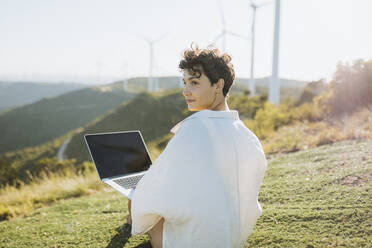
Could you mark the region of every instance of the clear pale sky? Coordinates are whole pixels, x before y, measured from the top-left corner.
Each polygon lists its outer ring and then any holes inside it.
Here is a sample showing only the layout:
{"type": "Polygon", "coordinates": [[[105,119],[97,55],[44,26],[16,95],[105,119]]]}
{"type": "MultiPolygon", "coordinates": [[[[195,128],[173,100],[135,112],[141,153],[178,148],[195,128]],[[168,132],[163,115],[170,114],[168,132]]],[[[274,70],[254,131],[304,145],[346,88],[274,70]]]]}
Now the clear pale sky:
{"type": "MultiPolygon", "coordinates": [[[[135,33],[154,39],[166,35],[162,40],[155,44],[155,62],[154,75],[180,75],[177,67],[183,50],[189,47],[193,40],[203,47],[211,43],[220,32],[222,27],[219,9],[216,0],[190,0],[186,1],[168,0],[147,1],[143,0],[130,1],[125,0],[0,0],[0,76],[10,74],[19,75],[32,74],[96,76],[99,69],[102,76],[124,77],[129,76],[147,76],[149,64],[149,46],[145,41],[133,34],[135,33]]],[[[279,68],[280,77],[304,80],[314,80],[331,77],[339,61],[350,62],[356,59],[372,59],[372,0],[281,0],[281,10],[279,68]]],[[[274,19],[274,4],[258,8],[256,20],[255,76],[260,77],[271,75],[274,19]]],[[[249,37],[252,13],[248,0],[221,0],[228,30],[249,37]]],[[[250,73],[250,40],[227,36],[227,51],[232,55],[237,77],[248,77],[250,73]]],[[[268,0],[256,0],[258,4],[268,0]]],[[[217,47],[222,47],[221,43],[217,42],[217,47]]]]}

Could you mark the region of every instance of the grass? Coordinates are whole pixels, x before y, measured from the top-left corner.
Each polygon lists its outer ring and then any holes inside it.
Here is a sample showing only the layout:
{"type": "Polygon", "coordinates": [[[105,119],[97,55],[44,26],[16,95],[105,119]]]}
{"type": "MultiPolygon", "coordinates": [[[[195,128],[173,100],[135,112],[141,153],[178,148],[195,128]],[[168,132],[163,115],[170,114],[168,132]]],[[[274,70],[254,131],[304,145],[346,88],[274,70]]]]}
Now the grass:
{"type": "Polygon", "coordinates": [[[23,185],[19,188],[11,186],[7,186],[0,189],[0,220],[6,220],[18,216],[26,216],[34,210],[51,204],[63,199],[66,199],[94,193],[103,189],[104,185],[100,182],[95,173],[91,173],[87,175],[72,175],[74,174],[59,176],[61,175],[50,173],[43,173],[41,177],[33,181],[29,184],[23,185]]]}
{"type": "MultiPolygon", "coordinates": [[[[371,190],[372,164],[372,140],[363,141],[354,140],[325,145],[320,147],[288,154],[274,154],[269,156],[269,164],[259,196],[263,209],[263,214],[259,219],[253,233],[247,241],[246,247],[365,247],[369,247],[372,242],[371,190]]],[[[150,247],[147,236],[143,235],[131,237],[129,228],[124,221],[128,213],[126,199],[116,192],[101,192],[93,194],[83,195],[79,197],[59,200],[55,203],[35,210],[23,217],[14,218],[8,221],[0,222],[0,247],[150,247]]]]}
{"type": "MultiPolygon", "coordinates": [[[[34,177],[29,174],[31,182],[25,184],[20,181],[18,182],[21,183],[20,187],[7,185],[1,188],[0,189],[0,221],[7,220],[20,216],[26,216],[34,210],[51,204],[63,199],[78,197],[94,193],[98,191],[106,191],[111,189],[102,183],[98,178],[92,162],[85,162],[88,168],[84,175],[76,175],[74,171],[66,169],[60,173],[47,172],[43,171],[39,177],[34,177]]],[[[171,136],[172,135],[167,135],[147,144],[150,151],[150,155],[154,162],[164,148],[171,136]]]]}
{"type": "Polygon", "coordinates": [[[101,192],[96,194],[73,199],[63,200],[59,203],[51,206],[39,209],[26,218],[18,218],[11,221],[1,223],[0,231],[2,234],[0,240],[0,247],[104,247],[123,247],[118,244],[128,243],[129,238],[131,245],[140,245],[148,240],[146,236],[138,237],[130,239],[128,226],[123,222],[127,213],[127,202],[125,198],[115,192],[101,192]]]}
{"type": "Polygon", "coordinates": [[[264,214],[258,221],[255,231],[246,243],[250,247],[369,247],[372,241],[372,217],[370,212],[372,201],[370,197],[372,169],[372,140],[363,142],[355,141],[346,141],[284,156],[278,156],[272,159],[261,189],[260,198],[263,206],[264,214]]]}

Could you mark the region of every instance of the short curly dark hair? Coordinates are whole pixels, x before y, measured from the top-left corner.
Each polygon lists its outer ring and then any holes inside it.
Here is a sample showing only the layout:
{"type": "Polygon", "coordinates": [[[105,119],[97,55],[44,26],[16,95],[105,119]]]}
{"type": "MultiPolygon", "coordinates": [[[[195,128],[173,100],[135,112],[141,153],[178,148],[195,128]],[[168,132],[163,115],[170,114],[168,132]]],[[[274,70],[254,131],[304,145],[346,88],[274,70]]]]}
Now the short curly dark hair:
{"type": "Polygon", "coordinates": [[[212,85],[216,84],[221,77],[224,81],[223,94],[226,97],[233,83],[235,78],[235,74],[233,66],[231,62],[231,56],[226,53],[221,54],[217,48],[213,48],[209,47],[206,49],[200,49],[196,44],[194,49],[192,44],[190,49],[184,51],[182,59],[179,64],[179,68],[182,70],[188,69],[192,75],[196,75],[196,73],[199,78],[203,72],[209,79],[212,85]],[[202,72],[199,68],[196,68],[200,66],[202,68],[202,72]]]}

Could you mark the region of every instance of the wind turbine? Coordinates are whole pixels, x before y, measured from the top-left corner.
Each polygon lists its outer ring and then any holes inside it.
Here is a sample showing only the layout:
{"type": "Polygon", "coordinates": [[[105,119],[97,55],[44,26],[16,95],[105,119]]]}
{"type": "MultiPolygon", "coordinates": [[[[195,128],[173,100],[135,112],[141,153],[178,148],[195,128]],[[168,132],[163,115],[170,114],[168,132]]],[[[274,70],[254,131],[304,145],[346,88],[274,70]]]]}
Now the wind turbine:
{"type": "Polygon", "coordinates": [[[278,77],[278,70],[279,48],[279,43],[280,11],[280,0],[276,0],[275,3],[275,25],[274,32],[273,53],[272,75],[272,77],[270,83],[268,100],[273,103],[279,105],[280,101],[280,81],[278,77]]]}
{"type": "Polygon", "coordinates": [[[254,76],[254,54],[255,34],[255,27],[256,11],[257,9],[272,3],[273,2],[269,2],[257,5],[251,0],[250,1],[250,6],[252,9],[253,14],[252,15],[251,35],[251,72],[249,84],[249,89],[251,93],[251,96],[254,96],[256,93],[255,81],[254,76]]]}
{"type": "Polygon", "coordinates": [[[222,6],[221,0],[217,0],[218,5],[220,13],[222,26],[222,30],[220,34],[216,37],[212,43],[214,43],[220,39],[221,37],[222,39],[222,51],[225,52],[226,50],[226,36],[229,35],[245,39],[247,39],[247,37],[230,31],[226,29],[226,24],[222,6]]]}
{"type": "Polygon", "coordinates": [[[144,36],[137,34],[135,35],[138,37],[139,37],[144,40],[149,44],[150,52],[150,61],[149,65],[148,84],[148,91],[150,92],[154,91],[154,89],[156,86],[156,84],[154,88],[153,81],[152,73],[153,71],[154,51],[154,44],[158,42],[163,39],[166,35],[163,35],[158,38],[154,40],[151,40],[144,36]]]}
{"type": "Polygon", "coordinates": [[[102,60],[101,57],[97,60],[96,65],[96,69],[97,85],[99,85],[101,80],[101,70],[104,65],[101,60],[102,60]]]}
{"type": "Polygon", "coordinates": [[[129,73],[129,66],[126,60],[125,62],[124,60],[123,65],[124,78],[123,83],[123,90],[125,93],[128,89],[129,73]]]}

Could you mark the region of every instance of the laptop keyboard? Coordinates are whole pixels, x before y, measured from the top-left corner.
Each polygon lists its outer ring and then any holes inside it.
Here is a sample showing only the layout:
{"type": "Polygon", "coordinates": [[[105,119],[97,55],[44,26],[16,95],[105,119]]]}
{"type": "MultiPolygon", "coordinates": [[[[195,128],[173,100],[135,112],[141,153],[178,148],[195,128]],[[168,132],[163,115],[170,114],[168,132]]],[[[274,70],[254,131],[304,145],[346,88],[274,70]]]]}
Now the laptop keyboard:
{"type": "Polygon", "coordinates": [[[113,180],[113,181],[126,189],[130,189],[134,187],[139,181],[143,176],[145,174],[143,174],[136,176],[132,177],[122,178],[113,180]]]}

